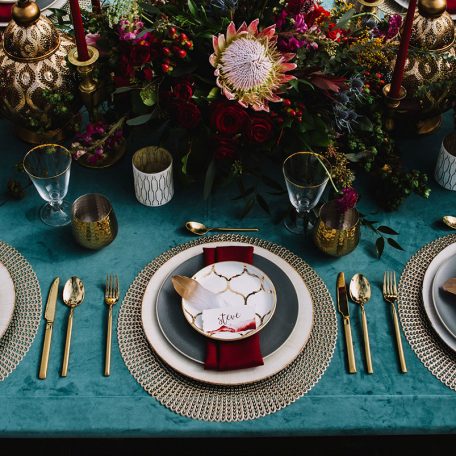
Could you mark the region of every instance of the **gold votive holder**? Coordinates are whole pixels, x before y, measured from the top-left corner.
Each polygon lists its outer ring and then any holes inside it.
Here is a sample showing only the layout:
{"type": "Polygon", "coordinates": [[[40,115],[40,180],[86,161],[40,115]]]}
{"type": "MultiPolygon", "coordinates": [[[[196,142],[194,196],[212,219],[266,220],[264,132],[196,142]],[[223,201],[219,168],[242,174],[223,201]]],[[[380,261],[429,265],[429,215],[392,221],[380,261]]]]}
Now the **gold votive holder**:
{"type": "Polygon", "coordinates": [[[92,250],[96,250],[106,246],[112,242],[116,237],[118,232],[118,223],[111,204],[107,198],[100,194],[93,193],[84,195],[75,200],[72,206],[72,229],[75,240],[82,246],[92,250]]]}
{"type": "Polygon", "coordinates": [[[313,237],[315,245],[323,252],[329,255],[337,257],[343,256],[349,254],[357,247],[360,237],[360,217],[358,211],[354,208],[349,209],[341,213],[336,201],[332,200],[322,205],[315,228],[313,237]]]}

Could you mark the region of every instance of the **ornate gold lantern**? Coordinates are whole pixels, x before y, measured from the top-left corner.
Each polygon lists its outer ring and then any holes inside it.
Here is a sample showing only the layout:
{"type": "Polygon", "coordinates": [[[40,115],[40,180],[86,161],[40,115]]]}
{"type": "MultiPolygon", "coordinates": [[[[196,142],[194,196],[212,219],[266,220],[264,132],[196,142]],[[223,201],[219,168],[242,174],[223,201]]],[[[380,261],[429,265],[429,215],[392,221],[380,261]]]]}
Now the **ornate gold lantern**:
{"type": "Polygon", "coordinates": [[[402,85],[406,90],[407,96],[401,101],[397,111],[399,116],[403,118],[405,124],[414,121],[417,134],[429,134],[439,127],[441,120],[441,114],[451,108],[452,102],[450,98],[451,82],[456,76],[455,26],[451,17],[446,10],[446,0],[418,0],[418,7],[415,14],[409,51],[409,55],[406,65],[402,85]]]}
{"type": "Polygon", "coordinates": [[[12,11],[12,19],[6,28],[0,48],[0,109],[3,115],[12,122],[19,137],[27,142],[38,143],[49,141],[58,141],[63,139],[65,130],[72,122],[73,117],[78,111],[80,106],[78,95],[77,83],[74,72],[67,63],[67,56],[70,49],[74,47],[74,42],[67,35],[60,33],[46,16],[42,15],[39,8],[33,0],[18,0],[12,11]],[[61,96],[58,106],[53,103],[56,94],[61,96]]]}

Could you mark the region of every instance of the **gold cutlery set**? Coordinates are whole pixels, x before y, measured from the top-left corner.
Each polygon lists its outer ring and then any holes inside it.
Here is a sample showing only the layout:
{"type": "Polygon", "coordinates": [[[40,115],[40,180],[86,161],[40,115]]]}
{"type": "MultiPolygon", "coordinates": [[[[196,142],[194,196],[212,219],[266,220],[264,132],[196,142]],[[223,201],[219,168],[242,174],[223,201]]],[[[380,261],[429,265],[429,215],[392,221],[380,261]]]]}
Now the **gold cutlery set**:
{"type": "MultiPolygon", "coordinates": [[[[362,327],[366,365],[366,370],[368,374],[374,373],[370,347],[367,320],[366,313],[364,307],[371,297],[371,289],[368,279],[361,274],[356,274],[351,280],[349,288],[349,294],[352,301],[360,306],[361,310],[362,327]]],[[[347,294],[347,290],[344,272],[339,272],[337,279],[337,299],[338,309],[343,318],[343,325],[347,352],[348,368],[349,373],[357,373],[354,351],[350,322],[350,317],[347,294]]],[[[402,373],[406,373],[407,369],[401,340],[400,329],[395,303],[398,295],[395,272],[388,271],[384,273],[383,292],[384,300],[391,304],[391,309],[400,366],[402,373]]]]}
{"type": "MultiPolygon", "coordinates": [[[[65,284],[63,290],[62,297],[64,304],[70,308],[68,316],[66,336],[64,352],[61,370],[61,377],[66,377],[68,372],[74,313],[75,308],[83,302],[85,295],[84,283],[78,277],[72,276],[65,284]]],[[[43,344],[42,353],[39,371],[39,379],[46,379],[51,345],[52,335],[55,319],[57,299],[60,279],[58,277],[54,279],[49,292],[45,313],[46,326],[43,344]]],[[[104,375],[109,377],[110,373],[111,348],[112,330],[112,308],[119,298],[119,283],[118,276],[108,275],[106,279],[104,301],[108,308],[105,366],[104,375]]]]}

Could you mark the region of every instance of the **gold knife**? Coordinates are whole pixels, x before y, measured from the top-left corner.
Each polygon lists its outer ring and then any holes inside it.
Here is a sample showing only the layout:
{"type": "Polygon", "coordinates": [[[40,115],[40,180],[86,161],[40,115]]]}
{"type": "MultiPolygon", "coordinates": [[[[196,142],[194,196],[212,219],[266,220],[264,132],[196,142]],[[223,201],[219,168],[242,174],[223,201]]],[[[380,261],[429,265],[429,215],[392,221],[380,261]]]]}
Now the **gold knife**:
{"type": "Polygon", "coordinates": [[[343,318],[344,329],[347,352],[349,373],[356,373],[356,366],[351,332],[349,311],[348,304],[346,285],[344,273],[340,272],[337,278],[337,293],[338,309],[341,314],[343,318]]]}
{"type": "Polygon", "coordinates": [[[53,325],[55,317],[57,296],[58,295],[59,281],[59,277],[54,279],[54,280],[51,286],[48,297],[45,313],[46,326],[44,339],[42,353],[40,368],[39,373],[39,379],[46,379],[48,364],[50,349],[52,335],[53,325]]]}

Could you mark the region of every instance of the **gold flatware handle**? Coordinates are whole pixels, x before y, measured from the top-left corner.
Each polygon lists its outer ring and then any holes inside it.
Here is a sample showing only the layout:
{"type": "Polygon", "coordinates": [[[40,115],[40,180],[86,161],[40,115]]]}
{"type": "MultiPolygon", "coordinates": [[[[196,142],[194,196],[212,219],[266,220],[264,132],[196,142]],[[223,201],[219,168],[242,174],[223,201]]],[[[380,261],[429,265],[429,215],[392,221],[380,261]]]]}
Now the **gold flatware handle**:
{"type": "Polygon", "coordinates": [[[406,364],[401,338],[400,332],[400,328],[396,309],[394,305],[395,304],[391,304],[391,309],[393,320],[394,325],[396,342],[400,364],[402,374],[403,373],[407,373],[407,369],[406,364]]]}
{"type": "Polygon", "coordinates": [[[368,330],[366,313],[364,307],[364,306],[361,307],[362,317],[362,324],[364,344],[365,353],[366,361],[366,366],[368,374],[373,374],[373,368],[371,355],[369,337],[368,330]]]}
{"type": "Polygon", "coordinates": [[[349,318],[344,318],[343,323],[344,321],[344,329],[345,337],[347,352],[348,363],[349,373],[356,373],[356,365],[353,346],[352,336],[351,331],[350,322],[349,318]]]}
{"type": "Polygon", "coordinates": [[[225,231],[244,232],[257,232],[260,230],[257,228],[239,228],[221,227],[216,227],[218,228],[213,228],[214,231],[225,231]]]}
{"type": "Polygon", "coordinates": [[[109,307],[107,325],[106,347],[105,362],[105,368],[104,375],[106,376],[110,376],[111,351],[112,329],[112,306],[110,305],[109,307]]]}
{"type": "Polygon", "coordinates": [[[53,327],[53,323],[47,322],[45,332],[43,346],[40,366],[39,375],[39,379],[46,379],[47,373],[48,364],[52,334],[53,327]]]}
{"type": "Polygon", "coordinates": [[[71,341],[72,330],[73,318],[74,308],[71,308],[70,311],[68,318],[66,338],[64,353],[64,357],[63,359],[61,375],[62,377],[66,377],[67,375],[68,370],[69,360],[71,341]]]}

